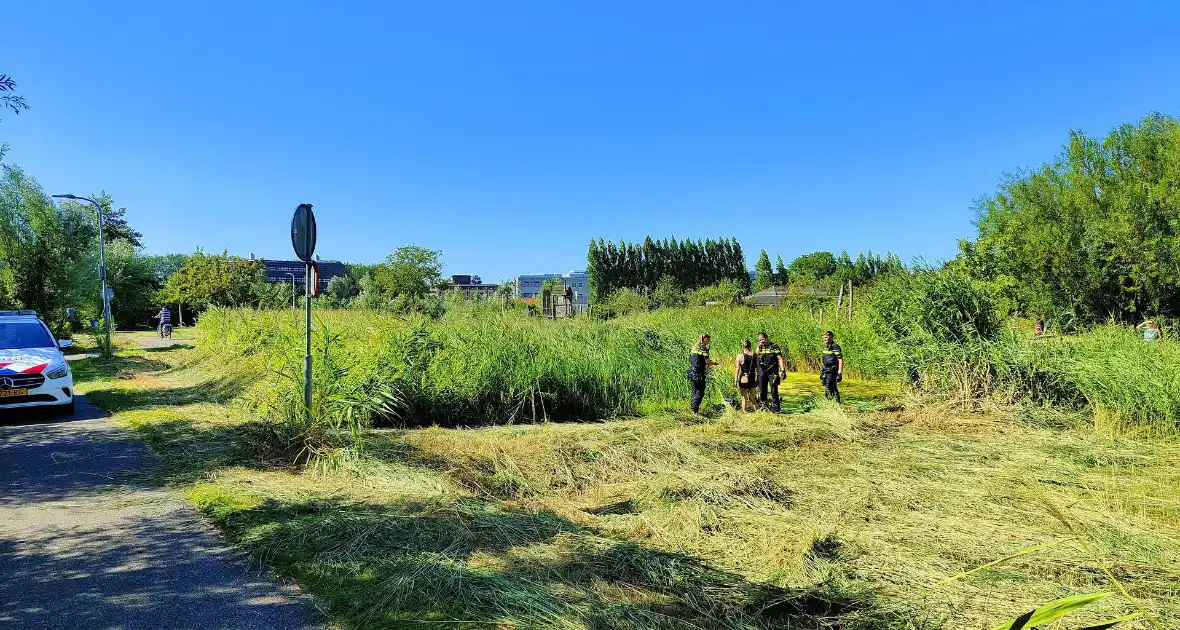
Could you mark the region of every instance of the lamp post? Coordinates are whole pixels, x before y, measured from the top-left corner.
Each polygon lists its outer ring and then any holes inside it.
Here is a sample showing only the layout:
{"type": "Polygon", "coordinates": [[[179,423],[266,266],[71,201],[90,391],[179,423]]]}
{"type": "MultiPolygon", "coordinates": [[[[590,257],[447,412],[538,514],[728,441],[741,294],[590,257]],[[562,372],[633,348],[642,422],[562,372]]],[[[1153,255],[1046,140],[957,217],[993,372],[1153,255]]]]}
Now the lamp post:
{"type": "Polygon", "coordinates": [[[103,233],[103,210],[100,204],[91,198],[81,197],[71,194],[51,195],[56,198],[84,201],[89,202],[96,209],[98,217],[98,234],[100,249],[100,272],[101,294],[105,327],[106,345],[104,349],[105,354],[113,354],[113,347],[111,343],[111,322],[110,309],[106,281],[107,277],[105,263],[105,245],[103,233]]]}
{"type": "Polygon", "coordinates": [[[291,277],[292,295],[292,307],[293,313],[296,309],[296,304],[295,281],[295,277],[293,273],[289,272],[285,274],[291,277]]]}

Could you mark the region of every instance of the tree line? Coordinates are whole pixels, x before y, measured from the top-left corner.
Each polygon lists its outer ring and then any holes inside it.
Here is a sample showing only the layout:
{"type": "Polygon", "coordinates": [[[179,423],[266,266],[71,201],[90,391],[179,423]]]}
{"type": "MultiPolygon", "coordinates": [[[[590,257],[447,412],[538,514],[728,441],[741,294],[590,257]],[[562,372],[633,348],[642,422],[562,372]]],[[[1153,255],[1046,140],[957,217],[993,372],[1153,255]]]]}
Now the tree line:
{"type": "MultiPolygon", "coordinates": [[[[87,203],[72,201],[54,203],[34,179],[18,166],[0,162],[0,309],[26,308],[35,310],[58,331],[65,331],[66,308],[73,307],[83,321],[101,316],[97,212],[87,203]]],[[[141,236],[126,223],[125,208],[114,208],[110,195],[102,193],[93,196],[108,211],[103,214],[108,285],[116,297],[111,303],[113,319],[131,324],[141,323],[148,318],[152,298],[162,278],[159,268],[164,258],[141,255],[139,240],[141,236]]],[[[5,156],[0,146],[0,161],[5,156]]]]}
{"type": "Polygon", "coordinates": [[[667,276],[680,290],[692,290],[729,280],[748,291],[750,283],[749,273],[740,243],[734,238],[677,241],[674,237],[656,241],[649,236],[643,242],[591,240],[587,256],[587,271],[591,303],[602,303],[619,289],[629,289],[648,294],[667,276]]]}
{"type": "Polygon", "coordinates": [[[788,289],[793,285],[826,291],[830,291],[843,284],[850,282],[858,286],[870,284],[879,277],[892,273],[906,271],[906,267],[898,255],[892,253],[878,254],[871,251],[859,253],[854,260],[845,250],[838,256],[826,251],[813,252],[799,256],[788,266],[784,266],[782,256],[776,256],[776,264],[772,268],[768,253],[763,249],[756,263],[753,290],[760,291],[773,286],[788,289]]]}
{"type": "Polygon", "coordinates": [[[1067,327],[1109,320],[1140,321],[1146,317],[1180,317],[1180,124],[1175,117],[1152,113],[1136,125],[1124,124],[1100,139],[1075,130],[1055,160],[1007,178],[996,193],[980,200],[976,206],[977,238],[959,241],[959,255],[950,264],[988,286],[1003,314],[1046,315],[1067,327]]]}

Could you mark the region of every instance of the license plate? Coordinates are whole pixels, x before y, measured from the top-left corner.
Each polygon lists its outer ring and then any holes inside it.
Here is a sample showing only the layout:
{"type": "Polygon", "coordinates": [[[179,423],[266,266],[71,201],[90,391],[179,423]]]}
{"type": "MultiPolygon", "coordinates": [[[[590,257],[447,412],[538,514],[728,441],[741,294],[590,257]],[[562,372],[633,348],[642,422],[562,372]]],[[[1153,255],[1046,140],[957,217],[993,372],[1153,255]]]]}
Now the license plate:
{"type": "Polygon", "coordinates": [[[9,397],[24,396],[28,394],[28,388],[20,388],[18,389],[0,389],[0,398],[9,397]]]}

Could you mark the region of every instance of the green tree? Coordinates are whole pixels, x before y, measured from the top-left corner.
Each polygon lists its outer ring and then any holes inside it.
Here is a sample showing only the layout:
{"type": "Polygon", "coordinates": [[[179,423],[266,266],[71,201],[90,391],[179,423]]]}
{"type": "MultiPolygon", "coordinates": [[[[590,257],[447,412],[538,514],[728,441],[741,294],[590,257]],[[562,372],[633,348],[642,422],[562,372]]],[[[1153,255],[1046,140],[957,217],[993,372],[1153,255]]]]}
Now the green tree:
{"type": "Polygon", "coordinates": [[[774,272],[768,255],[765,249],[762,249],[755,266],[755,273],[753,285],[753,290],[756,292],[769,288],[775,284],[774,272]]]}
{"type": "Polygon", "coordinates": [[[653,306],[660,308],[672,308],[684,306],[687,302],[683,291],[677,284],[674,278],[669,275],[665,275],[656,283],[656,287],[651,294],[651,301],[653,306]]]}
{"type": "Polygon", "coordinates": [[[649,310],[652,305],[652,301],[647,297],[639,293],[633,289],[625,288],[617,291],[607,300],[604,306],[610,315],[619,316],[642,312],[649,310]]]}
{"type": "Polygon", "coordinates": [[[377,310],[381,309],[387,302],[383,296],[374,276],[375,272],[359,278],[358,285],[360,290],[358,295],[353,301],[351,306],[356,307],[377,310]]]}
{"type": "Polygon", "coordinates": [[[384,299],[389,300],[402,296],[413,298],[424,298],[432,287],[439,285],[442,279],[441,251],[425,248],[415,245],[399,247],[393,254],[388,256],[386,262],[376,267],[373,272],[373,283],[384,299]]]}
{"type": "MultiPolygon", "coordinates": [[[[137,248],[142,247],[142,234],[132,228],[125,217],[127,209],[123,207],[115,209],[113,203],[113,199],[109,193],[103,191],[92,197],[104,210],[103,214],[104,240],[107,244],[122,240],[127,241],[137,248]]],[[[90,216],[92,221],[96,221],[94,208],[89,202],[76,200],[62,200],[60,205],[85,215],[90,216]]]]}
{"type": "Polygon", "coordinates": [[[542,295],[554,292],[560,293],[564,293],[566,286],[562,279],[559,277],[551,277],[543,281],[538,293],[542,295]]]}
{"type": "Polygon", "coordinates": [[[789,272],[792,279],[805,281],[815,284],[827,279],[837,271],[837,262],[835,256],[826,251],[820,251],[803,255],[795,259],[789,267],[789,272]]]}
{"type": "Polygon", "coordinates": [[[332,278],[328,283],[323,296],[325,306],[336,307],[347,307],[360,293],[360,282],[348,273],[332,278]]]}
{"type": "Polygon", "coordinates": [[[587,270],[590,288],[590,298],[593,303],[601,303],[619,289],[630,288],[642,294],[650,294],[662,278],[670,275],[681,289],[689,289],[714,284],[728,277],[745,290],[749,288],[749,276],[740,244],[732,238],[678,241],[674,238],[661,240],[646,237],[640,245],[621,240],[617,243],[600,239],[590,242],[587,255],[587,270]]]}
{"type": "MultiPolygon", "coordinates": [[[[297,306],[304,302],[303,289],[298,287],[294,288],[290,282],[277,282],[255,281],[252,286],[252,301],[261,309],[280,309],[289,308],[293,305],[297,306]]],[[[324,299],[329,307],[334,306],[330,297],[325,296],[324,299]]]]}
{"type": "Polygon", "coordinates": [[[156,277],[161,283],[181,268],[189,260],[189,254],[173,253],[172,254],[150,255],[144,255],[142,256],[152,267],[155,271],[156,277]]]}
{"type": "Polygon", "coordinates": [[[208,255],[199,249],[179,270],[165,281],[159,298],[163,301],[202,308],[213,306],[243,306],[257,303],[257,284],[265,281],[264,268],[261,260],[250,260],[230,255],[226,252],[216,255],[208,255]]]}
{"type": "Polygon", "coordinates": [[[79,213],[74,208],[56,206],[35,181],[16,166],[4,165],[0,182],[0,288],[5,294],[0,300],[11,306],[34,309],[56,329],[60,329],[65,310],[74,294],[73,270],[81,267],[96,239],[94,223],[88,215],[79,213]]]}
{"type": "Polygon", "coordinates": [[[745,289],[734,280],[727,278],[717,284],[700,288],[686,293],[686,299],[687,303],[694,306],[715,305],[731,306],[741,304],[745,289]]]}
{"type": "Polygon", "coordinates": [[[781,255],[776,255],[776,265],[774,273],[774,282],[777,286],[786,287],[789,285],[789,273],[782,259],[781,255]]]}
{"type": "MultiPolygon", "coordinates": [[[[151,317],[157,313],[160,305],[155,302],[157,291],[161,285],[151,260],[140,255],[137,249],[129,240],[119,240],[106,246],[106,256],[108,284],[114,296],[111,302],[112,319],[121,327],[151,326],[151,317]]],[[[90,308],[95,315],[101,311],[100,286],[96,277],[91,272],[88,295],[95,298],[90,308]]],[[[91,254],[89,269],[97,269],[97,258],[91,254]]]]}
{"type": "Polygon", "coordinates": [[[1180,316],[1180,173],[1180,124],[1175,118],[1154,114],[1135,125],[1122,125],[1100,140],[1075,131],[1055,161],[1005,180],[997,193],[977,202],[977,239],[960,241],[960,254],[953,264],[989,284],[1001,311],[1051,314],[1063,320],[1084,323],[1110,318],[1134,320],[1151,315],[1180,316]]]}

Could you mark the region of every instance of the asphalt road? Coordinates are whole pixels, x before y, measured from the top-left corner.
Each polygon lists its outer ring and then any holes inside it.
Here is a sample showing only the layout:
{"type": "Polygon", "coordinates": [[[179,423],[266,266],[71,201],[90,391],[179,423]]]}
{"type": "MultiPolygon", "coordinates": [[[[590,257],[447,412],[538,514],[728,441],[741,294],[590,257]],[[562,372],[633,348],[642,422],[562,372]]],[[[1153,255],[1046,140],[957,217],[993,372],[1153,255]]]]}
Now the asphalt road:
{"type": "Polygon", "coordinates": [[[36,420],[10,410],[0,412],[0,626],[25,629],[110,630],[162,629],[299,630],[322,627],[311,603],[294,589],[277,585],[219,539],[192,508],[166,490],[152,486],[144,472],[155,464],[151,451],[129,433],[111,424],[100,410],[79,397],[77,413],[73,417],[36,420]]]}

